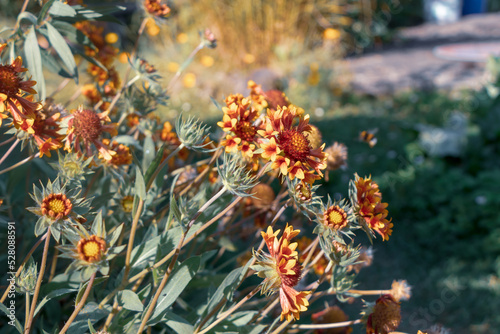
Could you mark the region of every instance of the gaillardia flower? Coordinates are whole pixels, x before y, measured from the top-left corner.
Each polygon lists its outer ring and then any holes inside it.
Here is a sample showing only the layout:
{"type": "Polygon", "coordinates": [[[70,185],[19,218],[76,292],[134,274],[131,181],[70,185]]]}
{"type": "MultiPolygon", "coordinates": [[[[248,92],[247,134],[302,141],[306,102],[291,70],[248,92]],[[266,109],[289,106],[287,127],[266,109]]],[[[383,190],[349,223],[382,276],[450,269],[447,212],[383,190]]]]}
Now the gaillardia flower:
{"type": "Polygon", "coordinates": [[[311,128],[309,124],[309,115],[302,116],[294,105],[288,107],[280,107],[276,110],[268,109],[265,126],[265,130],[259,130],[258,133],[263,137],[268,139],[268,143],[262,143],[261,147],[263,150],[262,157],[273,162],[272,167],[279,170],[283,176],[288,176],[291,180],[297,178],[306,183],[312,183],[317,179],[322,178],[321,170],[326,168],[326,159],[327,155],[323,152],[324,144],[317,148],[312,147],[308,138],[311,128]]]}
{"type": "Polygon", "coordinates": [[[282,236],[278,239],[279,230],[275,231],[269,226],[266,232],[260,232],[266,243],[269,253],[253,253],[257,260],[256,264],[252,268],[260,278],[264,278],[262,285],[262,294],[270,294],[279,291],[280,301],[282,309],[280,320],[286,319],[287,321],[300,318],[300,312],[306,311],[309,303],[306,297],[311,291],[296,291],[293,287],[301,280],[301,266],[298,261],[297,243],[290,243],[291,239],[299,234],[300,230],[294,230],[292,226],[287,225],[282,236]]]}
{"type": "Polygon", "coordinates": [[[81,220],[84,214],[89,210],[91,199],[80,198],[80,192],[75,190],[66,191],[66,184],[62,184],[59,178],[56,178],[53,183],[49,180],[46,187],[42,187],[41,191],[38,187],[34,186],[32,197],[38,206],[26,208],[31,212],[39,216],[39,218],[35,226],[35,235],[39,236],[45,232],[50,227],[52,234],[57,241],[61,235],[71,223],[75,223],[81,220]]]}
{"type": "Polygon", "coordinates": [[[374,231],[381,235],[384,241],[389,239],[389,237],[392,233],[393,224],[387,219],[388,213],[387,209],[388,204],[382,202],[382,195],[377,184],[370,177],[360,178],[356,173],[354,183],[353,181],[350,188],[351,196],[351,200],[360,224],[367,232],[374,231]]]}
{"type": "Polygon", "coordinates": [[[111,160],[113,155],[116,153],[110,149],[103,143],[101,138],[104,132],[107,132],[114,136],[117,132],[114,124],[105,124],[111,120],[108,116],[108,112],[97,113],[92,110],[81,107],[70,115],[64,118],[67,120],[67,128],[65,150],[70,152],[73,150],[82,153],[89,157],[93,155],[91,148],[92,143],[97,148],[99,152],[105,160],[111,160]]]}
{"type": "Polygon", "coordinates": [[[394,331],[398,328],[401,321],[400,306],[399,302],[396,301],[392,295],[386,294],[377,299],[372,311],[368,316],[367,321],[367,328],[366,334],[387,334],[394,331]]]}
{"type": "MultiPolygon", "coordinates": [[[[16,121],[23,117],[23,113],[18,106],[17,103],[27,112],[32,111],[36,108],[37,104],[23,97],[24,92],[31,94],[36,94],[37,92],[32,88],[37,82],[30,80],[23,81],[21,74],[27,71],[27,69],[22,67],[22,58],[19,56],[9,65],[0,64],[0,99],[4,101],[9,105],[13,117],[16,121]]],[[[6,44],[0,44],[0,53],[5,48],[6,44]]],[[[0,110],[0,112],[3,111],[3,105],[0,110]]]]}
{"type": "Polygon", "coordinates": [[[71,243],[58,247],[61,252],[61,257],[75,260],[68,266],[67,271],[81,271],[82,277],[87,278],[93,273],[98,270],[104,275],[108,275],[109,267],[108,261],[114,258],[126,245],[117,247],[113,247],[117,240],[123,228],[123,224],[117,227],[112,233],[108,235],[100,211],[95,218],[89,231],[80,224],[76,224],[69,229],[65,235],[66,239],[71,243]]]}

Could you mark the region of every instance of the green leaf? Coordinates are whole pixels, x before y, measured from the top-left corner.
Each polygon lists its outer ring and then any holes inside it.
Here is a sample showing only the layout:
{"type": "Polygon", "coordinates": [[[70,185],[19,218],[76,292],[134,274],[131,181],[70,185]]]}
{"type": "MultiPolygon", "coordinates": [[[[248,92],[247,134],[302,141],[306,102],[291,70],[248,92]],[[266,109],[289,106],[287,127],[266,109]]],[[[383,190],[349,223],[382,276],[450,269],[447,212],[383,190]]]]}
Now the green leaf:
{"type": "Polygon", "coordinates": [[[164,150],[165,148],[165,144],[163,144],[158,151],[155,158],[152,162],[151,164],[148,168],[145,174],[145,180],[146,184],[149,184],[151,179],[154,174],[154,173],[161,163],[163,159],[164,150]]]}
{"type": "Polygon", "coordinates": [[[160,235],[149,240],[145,243],[140,244],[133,249],[131,255],[131,259],[132,259],[131,263],[133,268],[138,268],[142,269],[147,263],[154,260],[156,255],[157,249],[161,239],[160,235]]]}
{"type": "Polygon", "coordinates": [[[124,290],[120,292],[118,296],[119,304],[124,308],[131,311],[142,312],[144,307],[144,306],[138,296],[133,291],[129,290],[124,290]]]}
{"type": "MultiPolygon", "coordinates": [[[[89,281],[86,281],[81,287],[78,293],[75,301],[75,305],[77,305],[80,301],[88,285],[89,281]]],[[[108,276],[104,276],[95,279],[92,286],[94,288],[98,285],[104,281],[108,279],[108,276]]]]}
{"type": "Polygon", "coordinates": [[[175,302],[199,269],[200,263],[200,257],[196,256],[188,259],[172,271],[167,283],[161,293],[157,303],[152,318],[146,323],[150,326],[156,324],[163,316],[169,307],[175,302]]]}
{"type": "Polygon", "coordinates": [[[37,24],[41,24],[42,22],[45,18],[49,9],[50,9],[55,0],[48,0],[43,6],[40,12],[37,20],[37,24]]]}
{"type": "Polygon", "coordinates": [[[171,328],[177,333],[179,334],[192,333],[194,332],[194,327],[185,319],[180,316],[168,311],[167,311],[164,316],[162,320],[165,324],[171,328]]]}
{"type": "Polygon", "coordinates": [[[97,333],[90,320],[91,319],[88,319],[88,323],[89,329],[91,333],[92,334],[93,334],[97,333]]]}
{"type": "Polygon", "coordinates": [[[153,161],[155,157],[155,144],[152,137],[151,133],[147,133],[144,140],[143,156],[142,167],[143,170],[147,170],[153,161]]]}
{"type": "Polygon", "coordinates": [[[47,22],[46,25],[48,33],[49,42],[54,48],[69,71],[77,84],[78,84],[78,71],[76,63],[73,55],[70,48],[66,42],[64,38],[51,24],[47,22]]]}
{"type": "Polygon", "coordinates": [[[142,172],[139,167],[136,166],[136,173],[135,188],[135,192],[137,196],[139,196],[140,199],[145,200],[146,196],[146,187],[144,178],[142,174],[142,172]]]}
{"type": "Polygon", "coordinates": [[[19,22],[23,20],[27,20],[31,22],[33,26],[37,24],[37,17],[33,14],[29,12],[25,11],[18,16],[18,20],[19,22]]]}
{"type": "Polygon", "coordinates": [[[41,53],[42,61],[45,67],[50,71],[64,78],[73,78],[71,74],[69,74],[57,60],[45,50],[41,49],[41,53]]]}
{"type": "Polygon", "coordinates": [[[23,333],[23,328],[18,320],[15,316],[15,303],[11,304],[10,304],[9,308],[12,307],[14,308],[14,315],[11,315],[11,314],[8,308],[2,303],[0,303],[0,310],[6,314],[9,320],[8,322],[11,323],[11,321],[14,321],[15,327],[18,331],[19,333],[23,333]]]}
{"type": "Polygon", "coordinates": [[[34,314],[37,315],[38,313],[45,304],[50,300],[57,297],[70,293],[77,291],[77,289],[71,288],[64,288],[60,289],[54,290],[50,292],[38,303],[34,314]]]}
{"type": "Polygon", "coordinates": [[[46,94],[45,84],[45,80],[43,75],[41,54],[36,35],[34,26],[32,26],[29,31],[26,38],[24,46],[24,52],[27,64],[28,69],[33,78],[37,83],[35,87],[41,100],[45,100],[46,94]]]}
{"type": "Polygon", "coordinates": [[[50,7],[49,14],[53,16],[69,17],[73,17],[77,15],[77,14],[76,10],[69,5],[59,1],[57,1],[50,7]]]}
{"type": "Polygon", "coordinates": [[[77,45],[81,45],[89,47],[95,50],[96,48],[92,41],[81,31],[74,26],[67,22],[63,21],[56,20],[52,20],[51,22],[54,28],[55,28],[72,43],[77,45]]]}

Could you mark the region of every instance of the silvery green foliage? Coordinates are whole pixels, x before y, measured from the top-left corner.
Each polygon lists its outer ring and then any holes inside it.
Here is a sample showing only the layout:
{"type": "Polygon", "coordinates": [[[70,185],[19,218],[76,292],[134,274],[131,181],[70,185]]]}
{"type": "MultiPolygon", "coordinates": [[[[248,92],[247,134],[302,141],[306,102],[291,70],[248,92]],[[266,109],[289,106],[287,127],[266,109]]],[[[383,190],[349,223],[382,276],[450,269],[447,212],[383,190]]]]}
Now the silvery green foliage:
{"type": "Polygon", "coordinates": [[[217,168],[223,184],[229,192],[235,195],[243,197],[252,196],[247,192],[258,183],[256,177],[252,175],[250,171],[247,170],[245,163],[238,154],[230,154],[224,153],[222,159],[222,164],[217,160],[217,168]]]}
{"type": "Polygon", "coordinates": [[[58,150],[58,163],[50,163],[51,166],[58,171],[58,175],[62,180],[67,181],[71,184],[72,183],[76,186],[81,187],[81,182],[85,180],[85,176],[94,172],[89,168],[89,166],[93,158],[91,157],[86,159],[82,156],[79,157],[77,153],[71,153],[61,154],[58,150]]]}
{"type": "Polygon", "coordinates": [[[177,135],[182,144],[187,148],[193,150],[201,152],[208,152],[213,151],[208,148],[212,142],[205,142],[209,137],[209,133],[210,127],[207,126],[200,121],[191,116],[186,119],[183,118],[182,114],[176,119],[176,127],[177,135]]]}

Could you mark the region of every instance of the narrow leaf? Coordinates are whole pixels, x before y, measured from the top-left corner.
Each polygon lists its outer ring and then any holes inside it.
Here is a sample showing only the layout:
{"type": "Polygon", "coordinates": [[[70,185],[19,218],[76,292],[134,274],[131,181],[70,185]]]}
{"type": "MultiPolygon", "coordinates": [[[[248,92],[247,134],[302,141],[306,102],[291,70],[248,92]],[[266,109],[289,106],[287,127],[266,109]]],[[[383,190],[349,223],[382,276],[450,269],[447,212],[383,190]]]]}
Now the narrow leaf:
{"type": "Polygon", "coordinates": [[[120,292],[119,297],[119,304],[124,308],[128,310],[139,312],[143,311],[144,306],[138,296],[133,291],[129,290],[124,290],[120,292]]]}
{"type": "Polygon", "coordinates": [[[45,100],[46,95],[45,86],[45,80],[43,75],[42,66],[42,62],[40,50],[37,39],[34,26],[32,26],[29,31],[26,38],[24,47],[24,51],[27,63],[27,66],[33,78],[37,83],[35,87],[41,100],[45,100]]]}
{"type": "Polygon", "coordinates": [[[49,14],[54,16],[71,17],[75,17],[77,13],[74,8],[73,8],[69,5],[62,2],[57,1],[50,7],[49,14]]]}
{"type": "Polygon", "coordinates": [[[142,174],[142,172],[139,167],[136,166],[136,173],[135,188],[135,192],[137,196],[139,196],[140,199],[145,200],[146,196],[146,187],[144,178],[142,174]]]}
{"type": "Polygon", "coordinates": [[[147,324],[150,326],[157,323],[162,317],[167,310],[176,300],[183,291],[199,269],[200,261],[200,257],[192,257],[185,261],[172,272],[165,287],[162,291],[156,305],[154,314],[147,324]]]}
{"type": "Polygon", "coordinates": [[[64,38],[51,24],[47,22],[46,24],[47,28],[49,41],[56,51],[67,68],[70,72],[76,83],[78,84],[78,72],[76,63],[73,55],[70,48],[66,42],[64,38]]]}

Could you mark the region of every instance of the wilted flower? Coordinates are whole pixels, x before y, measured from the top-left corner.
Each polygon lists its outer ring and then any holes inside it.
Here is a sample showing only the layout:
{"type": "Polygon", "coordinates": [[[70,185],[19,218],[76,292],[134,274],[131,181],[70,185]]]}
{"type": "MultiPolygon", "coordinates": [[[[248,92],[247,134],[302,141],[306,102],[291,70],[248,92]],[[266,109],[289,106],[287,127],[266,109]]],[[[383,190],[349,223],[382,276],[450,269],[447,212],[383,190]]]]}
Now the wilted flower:
{"type": "Polygon", "coordinates": [[[206,28],[203,33],[203,36],[202,36],[205,43],[205,46],[209,48],[216,48],[217,44],[217,41],[214,34],[213,33],[210,29],[206,28]]]}
{"type": "Polygon", "coordinates": [[[322,135],[319,129],[315,126],[311,124],[310,125],[310,132],[306,132],[306,136],[309,141],[311,148],[315,149],[319,148],[323,144],[322,135]]]}
{"type": "Polygon", "coordinates": [[[394,331],[398,328],[401,321],[400,304],[390,294],[386,294],[377,299],[372,311],[368,316],[367,321],[367,334],[387,334],[394,331]]]}
{"type": "MultiPolygon", "coordinates": [[[[318,323],[322,324],[327,323],[335,323],[344,322],[349,320],[349,318],[343,310],[339,306],[335,305],[336,306],[330,306],[322,311],[312,314],[312,319],[314,323],[318,323]]],[[[345,327],[324,329],[320,329],[316,330],[316,334],[348,334],[352,332],[352,327],[347,326],[345,327]]]]}
{"type": "Polygon", "coordinates": [[[257,208],[269,208],[273,202],[276,196],[273,189],[268,185],[264,183],[259,183],[251,189],[250,193],[252,194],[252,204],[257,208]]]}
{"type": "Polygon", "coordinates": [[[299,234],[300,230],[294,230],[292,226],[287,225],[280,239],[276,238],[280,230],[275,231],[269,226],[266,232],[260,232],[266,243],[269,254],[263,253],[254,254],[258,260],[252,268],[256,271],[258,276],[264,279],[262,283],[262,294],[271,294],[279,291],[282,310],[280,319],[289,321],[294,318],[298,320],[300,317],[300,312],[306,311],[309,303],[306,297],[311,291],[296,291],[293,287],[301,280],[301,266],[298,262],[297,243],[290,243],[291,239],[299,234]]]}
{"type": "Polygon", "coordinates": [[[93,155],[91,148],[92,143],[96,147],[104,159],[110,161],[112,157],[116,153],[110,149],[103,143],[101,138],[104,132],[107,132],[114,136],[117,132],[114,124],[105,124],[111,120],[108,116],[108,112],[96,113],[95,111],[81,107],[70,115],[66,117],[67,121],[67,135],[65,141],[65,150],[71,152],[73,148],[77,152],[82,153],[89,157],[93,155]]]}
{"type": "Polygon", "coordinates": [[[411,287],[408,285],[406,280],[400,280],[398,281],[394,280],[391,286],[391,294],[394,298],[397,301],[404,300],[408,300],[411,296],[411,287]]]}
{"type": "Polygon", "coordinates": [[[325,153],[328,154],[326,162],[328,171],[333,171],[347,166],[347,147],[343,144],[335,142],[333,144],[325,149],[325,153]]]}
{"type": "Polygon", "coordinates": [[[382,195],[377,184],[370,177],[364,178],[360,178],[356,173],[355,180],[351,186],[351,200],[355,208],[355,212],[359,219],[360,223],[367,231],[374,231],[378,233],[382,236],[384,241],[389,239],[389,237],[392,233],[393,224],[387,219],[388,213],[387,209],[388,204],[382,202],[382,195]]]}

